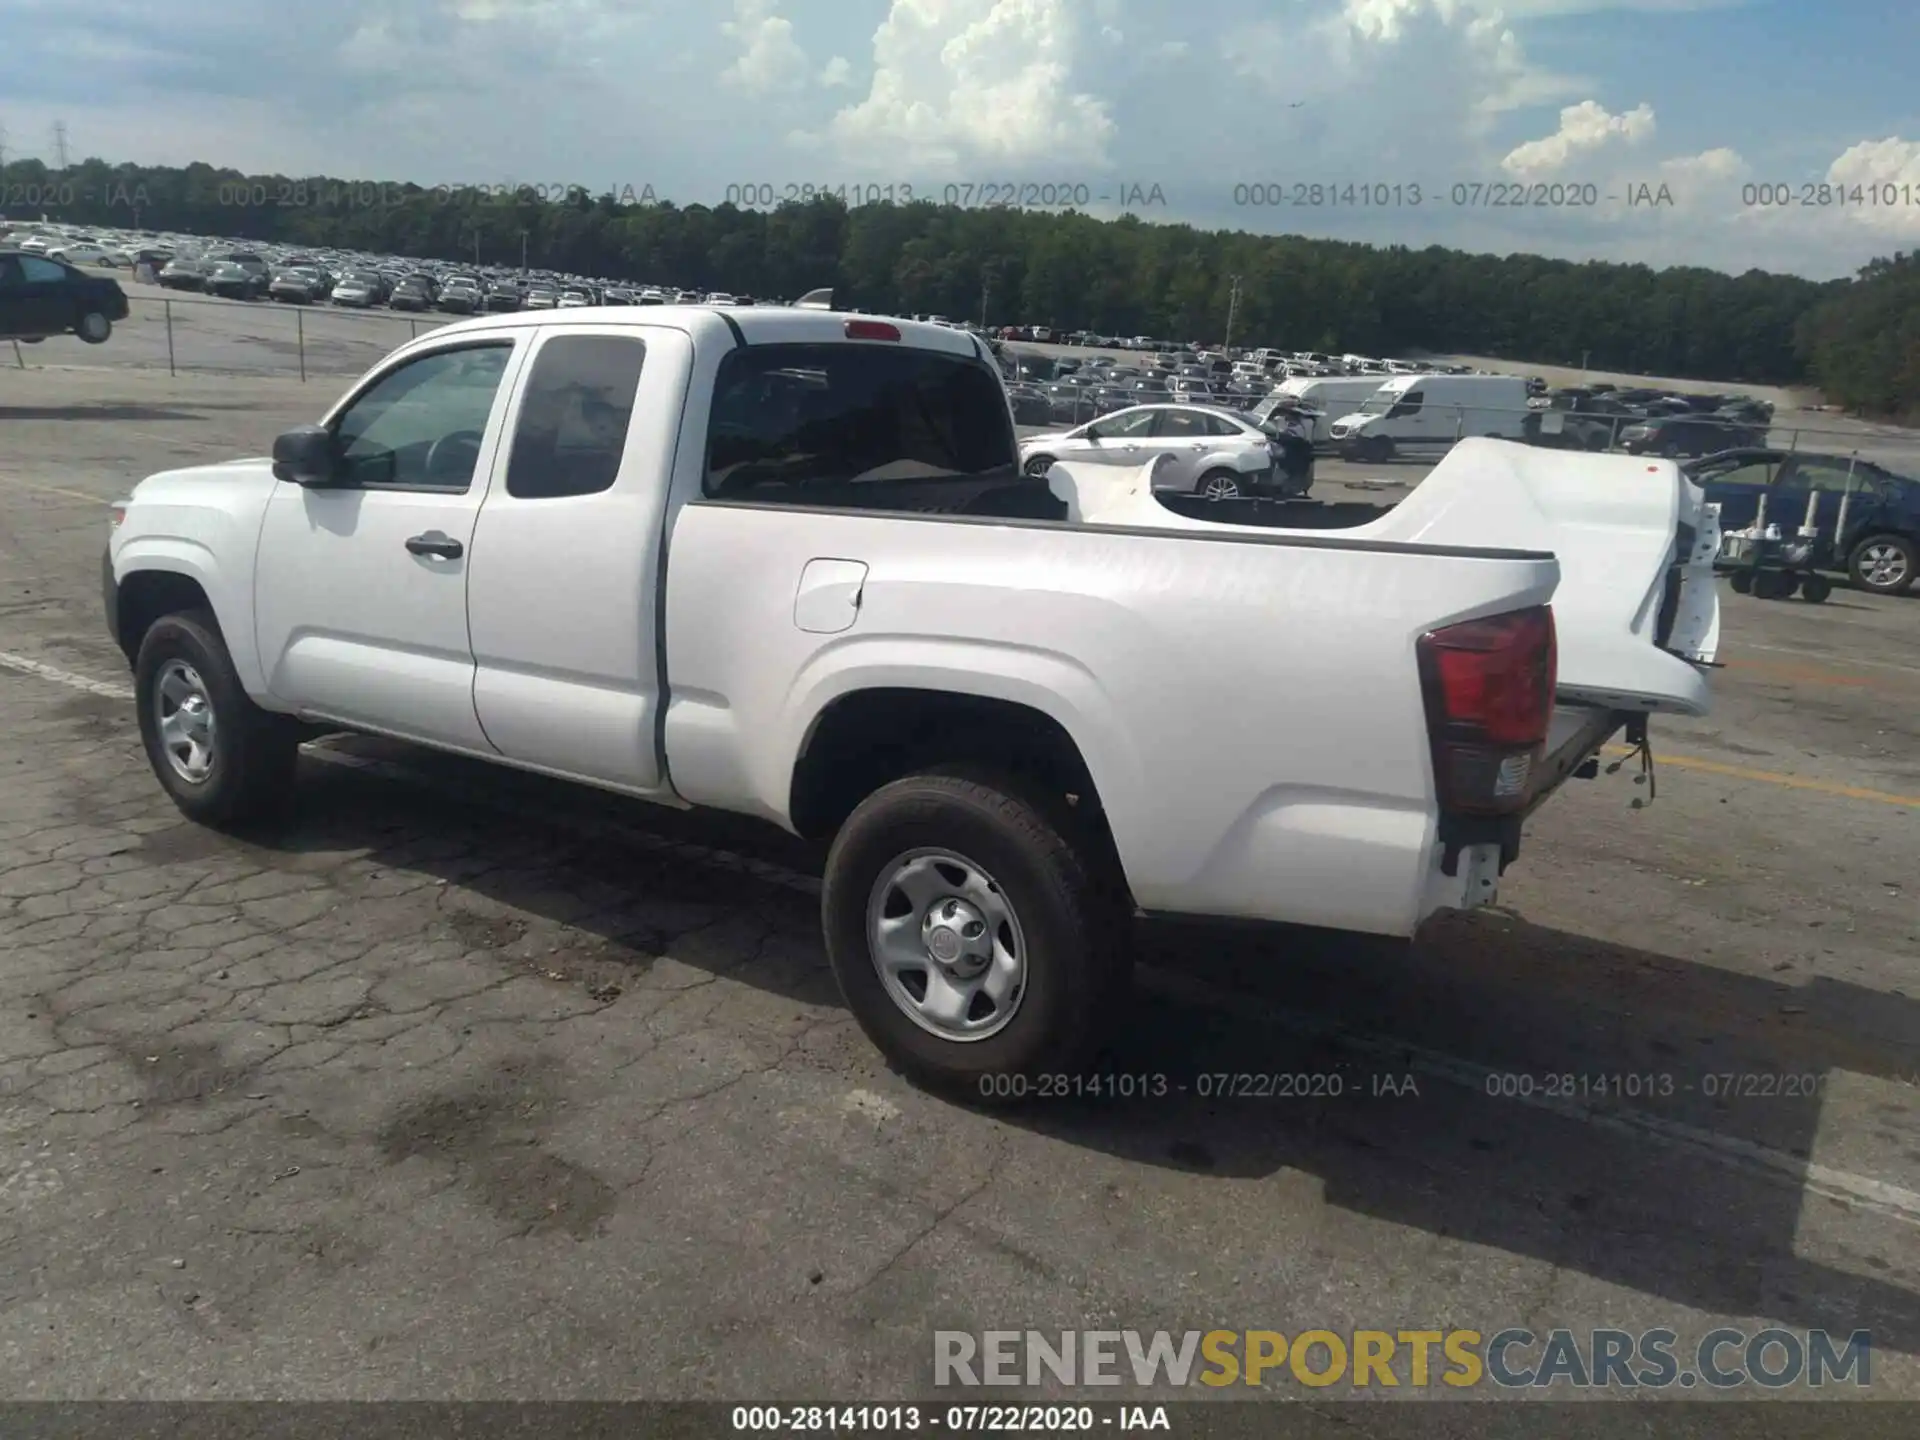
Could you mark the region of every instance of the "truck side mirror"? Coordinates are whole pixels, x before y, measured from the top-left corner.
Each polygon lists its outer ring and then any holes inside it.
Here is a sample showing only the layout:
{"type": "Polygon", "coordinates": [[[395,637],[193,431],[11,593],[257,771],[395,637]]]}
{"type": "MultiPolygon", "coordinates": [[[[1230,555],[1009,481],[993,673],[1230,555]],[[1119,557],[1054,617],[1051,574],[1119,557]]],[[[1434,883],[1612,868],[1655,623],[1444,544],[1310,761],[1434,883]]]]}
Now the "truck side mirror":
{"type": "Polygon", "coordinates": [[[319,425],[303,425],[282,433],[275,439],[272,455],[272,471],[276,479],[312,487],[326,486],[337,482],[341,468],[332,432],[319,425]]]}

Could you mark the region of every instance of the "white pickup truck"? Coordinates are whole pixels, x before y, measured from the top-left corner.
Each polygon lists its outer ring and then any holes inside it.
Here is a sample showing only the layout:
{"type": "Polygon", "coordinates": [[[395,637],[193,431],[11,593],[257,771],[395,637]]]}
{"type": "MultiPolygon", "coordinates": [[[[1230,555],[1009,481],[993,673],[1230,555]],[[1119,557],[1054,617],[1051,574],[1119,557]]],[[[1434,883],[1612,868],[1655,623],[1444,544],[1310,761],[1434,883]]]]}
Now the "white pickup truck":
{"type": "Polygon", "coordinates": [[[1399,506],[1359,516],[1310,502],[1275,507],[1260,525],[1179,513],[1153,494],[1150,471],[1058,464],[1045,478],[1022,475],[1001,378],[977,338],[949,327],[806,309],[667,307],[490,315],[437,329],[392,353],[314,425],[278,436],[272,456],[155,474],[115,507],[104,575],[107,622],[135,670],[139,727],[158,779],[190,818],[239,825],[287,797],[299,744],[327,731],[379,733],[672,806],[737,812],[830,841],[821,903],[828,954],[851,1010],[886,1056],[919,1081],[976,1095],[998,1076],[1071,1073],[1089,1063],[1128,978],[1130,921],[1143,912],[1296,922],[1404,937],[1436,910],[1485,903],[1519,848],[1522,818],[1621,730],[1638,737],[1650,712],[1704,713],[1717,628],[1714,513],[1672,463],[1467,441],[1399,506]]]}

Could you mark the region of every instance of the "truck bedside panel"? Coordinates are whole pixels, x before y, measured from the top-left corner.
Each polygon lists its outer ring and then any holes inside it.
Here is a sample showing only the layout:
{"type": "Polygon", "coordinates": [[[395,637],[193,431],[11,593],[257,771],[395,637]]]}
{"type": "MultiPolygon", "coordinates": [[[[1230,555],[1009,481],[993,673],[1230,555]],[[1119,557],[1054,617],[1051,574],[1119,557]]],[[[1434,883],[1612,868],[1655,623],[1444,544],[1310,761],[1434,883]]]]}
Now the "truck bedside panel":
{"type": "Polygon", "coordinates": [[[1052,717],[1076,742],[1095,782],[1137,902],[1149,910],[1205,912],[1405,934],[1419,920],[1434,848],[1431,760],[1413,645],[1428,628],[1546,601],[1558,575],[1549,558],[1473,558],[1400,546],[1386,550],[1288,537],[1224,538],[950,517],[699,501],[680,512],[669,563],[667,752],[674,789],[686,800],[789,822],[792,775],[815,720],[838,696],[879,686],[936,689],[1023,703],[1052,717]],[[838,634],[805,633],[794,622],[794,598],[808,562],[825,556],[868,565],[857,621],[838,634]]]}

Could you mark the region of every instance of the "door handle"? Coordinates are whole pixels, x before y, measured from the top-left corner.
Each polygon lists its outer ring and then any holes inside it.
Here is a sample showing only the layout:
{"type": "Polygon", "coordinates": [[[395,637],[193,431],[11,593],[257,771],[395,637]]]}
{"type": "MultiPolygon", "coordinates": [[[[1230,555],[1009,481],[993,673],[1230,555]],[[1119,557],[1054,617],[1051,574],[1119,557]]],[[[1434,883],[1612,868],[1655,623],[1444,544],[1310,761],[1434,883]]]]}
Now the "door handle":
{"type": "Polygon", "coordinates": [[[462,544],[441,532],[433,531],[406,539],[405,547],[412,554],[447,559],[457,559],[464,553],[462,544]]]}

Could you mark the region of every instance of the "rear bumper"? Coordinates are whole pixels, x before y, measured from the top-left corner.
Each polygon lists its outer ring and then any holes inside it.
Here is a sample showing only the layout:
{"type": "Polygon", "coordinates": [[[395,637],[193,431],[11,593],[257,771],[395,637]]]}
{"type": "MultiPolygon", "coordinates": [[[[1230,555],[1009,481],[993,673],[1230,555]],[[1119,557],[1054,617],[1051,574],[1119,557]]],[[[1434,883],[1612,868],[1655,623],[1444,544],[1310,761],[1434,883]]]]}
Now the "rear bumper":
{"type": "Polygon", "coordinates": [[[1448,879],[1476,860],[1469,852],[1481,847],[1492,847],[1497,861],[1496,877],[1519,856],[1524,821],[1600,753],[1605,744],[1626,725],[1630,717],[1623,712],[1573,705],[1560,705],[1554,711],[1542,761],[1535,769],[1526,805],[1518,814],[1496,817],[1442,815],[1438,829],[1440,852],[1437,869],[1448,879]]]}

